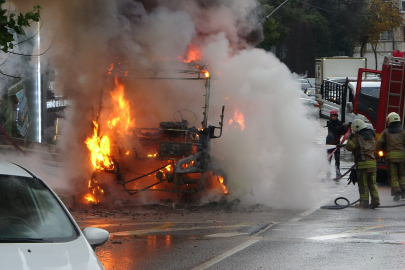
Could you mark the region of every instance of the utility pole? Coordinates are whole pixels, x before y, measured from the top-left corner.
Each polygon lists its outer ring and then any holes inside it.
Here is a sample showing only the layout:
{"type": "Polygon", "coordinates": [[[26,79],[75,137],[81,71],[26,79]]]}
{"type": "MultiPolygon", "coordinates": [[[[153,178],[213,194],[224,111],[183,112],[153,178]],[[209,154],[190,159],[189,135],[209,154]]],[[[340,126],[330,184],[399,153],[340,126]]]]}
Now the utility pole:
{"type": "Polygon", "coordinates": [[[265,21],[269,19],[275,12],[288,2],[291,0],[287,0],[285,1],[279,6],[268,15],[266,16],[265,21]]]}

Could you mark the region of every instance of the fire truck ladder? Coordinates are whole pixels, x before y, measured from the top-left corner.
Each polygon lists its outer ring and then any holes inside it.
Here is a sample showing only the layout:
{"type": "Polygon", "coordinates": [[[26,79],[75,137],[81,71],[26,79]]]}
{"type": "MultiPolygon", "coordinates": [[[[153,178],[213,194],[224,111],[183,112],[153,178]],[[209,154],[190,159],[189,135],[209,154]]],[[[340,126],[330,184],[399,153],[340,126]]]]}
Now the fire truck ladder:
{"type": "MultiPolygon", "coordinates": [[[[389,108],[391,112],[393,111],[399,114],[400,114],[401,103],[402,99],[402,93],[405,72],[404,58],[402,58],[392,57],[390,62],[391,66],[389,79],[388,86],[388,95],[387,102],[386,115],[388,115],[389,108]],[[393,71],[397,71],[401,72],[401,80],[399,81],[392,78],[393,71]],[[392,93],[391,88],[392,84],[399,85],[399,93],[392,93]],[[391,105],[394,104],[390,102],[392,97],[393,98],[399,98],[399,100],[398,105],[391,105]]],[[[394,87],[395,90],[398,87],[394,87]]],[[[403,118],[402,121],[404,121],[403,118]]]]}

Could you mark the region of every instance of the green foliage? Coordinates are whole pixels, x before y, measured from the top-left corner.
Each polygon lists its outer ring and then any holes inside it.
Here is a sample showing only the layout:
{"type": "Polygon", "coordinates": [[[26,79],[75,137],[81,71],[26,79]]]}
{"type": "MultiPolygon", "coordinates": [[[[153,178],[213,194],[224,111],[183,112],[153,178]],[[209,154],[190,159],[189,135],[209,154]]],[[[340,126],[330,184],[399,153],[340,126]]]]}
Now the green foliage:
{"type": "Polygon", "coordinates": [[[369,41],[372,45],[376,45],[378,42],[382,33],[387,31],[391,31],[395,28],[399,27],[402,23],[402,18],[400,10],[395,6],[394,6],[392,2],[388,2],[383,0],[372,0],[370,4],[369,13],[370,11],[370,25],[368,33],[367,33],[369,37],[369,41]]]}
{"type": "MultiPolygon", "coordinates": [[[[310,76],[313,68],[308,66],[308,55],[313,58],[318,57],[344,55],[353,56],[356,47],[360,46],[363,53],[367,44],[377,44],[383,32],[392,30],[400,26],[402,22],[401,14],[395,1],[377,0],[335,0],[331,1],[319,0],[291,0],[276,12],[263,26],[265,40],[258,46],[268,50],[275,51],[278,57],[284,60],[291,70],[299,73],[308,71],[310,76]],[[307,57],[301,57],[303,53],[307,57]],[[283,55],[282,51],[288,52],[283,55]]],[[[286,0],[259,0],[260,6],[269,14],[286,0]]]]}
{"type": "Polygon", "coordinates": [[[270,51],[272,44],[277,44],[279,39],[281,35],[277,30],[279,27],[279,22],[278,22],[273,18],[271,18],[268,20],[263,24],[264,40],[260,45],[260,47],[270,51]]]}
{"type": "Polygon", "coordinates": [[[303,20],[309,22],[313,30],[313,35],[314,43],[313,54],[316,56],[331,56],[332,40],[331,33],[328,25],[328,21],[320,13],[316,11],[316,12],[303,16],[303,20]]]}
{"type": "Polygon", "coordinates": [[[40,18],[40,11],[41,7],[38,5],[34,6],[32,11],[26,12],[25,15],[21,13],[17,15],[2,7],[6,0],[0,0],[0,48],[3,52],[7,52],[13,49],[15,44],[13,43],[14,39],[14,34],[25,35],[24,27],[29,27],[31,22],[38,22],[40,18]]]}

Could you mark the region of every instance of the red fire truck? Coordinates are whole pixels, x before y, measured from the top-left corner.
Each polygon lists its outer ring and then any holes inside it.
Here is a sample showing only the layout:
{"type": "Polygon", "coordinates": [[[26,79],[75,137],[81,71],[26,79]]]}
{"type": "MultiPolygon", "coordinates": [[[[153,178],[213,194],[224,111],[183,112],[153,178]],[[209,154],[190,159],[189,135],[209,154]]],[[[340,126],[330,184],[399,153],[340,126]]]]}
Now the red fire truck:
{"type": "MultiPolygon", "coordinates": [[[[385,57],[382,67],[383,70],[359,69],[357,82],[356,93],[353,106],[353,112],[357,114],[362,114],[371,122],[376,132],[376,140],[386,127],[386,117],[391,112],[397,112],[401,117],[402,125],[404,125],[404,103],[405,71],[405,58],[403,57],[403,53],[394,52],[393,56],[385,57]],[[379,92],[379,98],[376,98],[377,95],[364,92],[361,86],[364,79],[366,77],[364,73],[378,75],[381,79],[381,84],[379,92]]],[[[384,152],[379,153],[380,159],[377,163],[378,167],[379,177],[384,176],[386,168],[384,158],[384,152]]]]}

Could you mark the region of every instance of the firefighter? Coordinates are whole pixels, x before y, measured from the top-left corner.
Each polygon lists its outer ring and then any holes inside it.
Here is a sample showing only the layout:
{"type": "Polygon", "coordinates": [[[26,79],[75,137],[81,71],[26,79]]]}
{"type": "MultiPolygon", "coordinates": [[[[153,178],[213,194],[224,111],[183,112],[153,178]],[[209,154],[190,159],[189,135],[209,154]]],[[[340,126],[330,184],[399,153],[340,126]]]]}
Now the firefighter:
{"type": "Polygon", "coordinates": [[[379,137],[377,141],[376,152],[376,157],[379,150],[385,152],[385,159],[387,163],[387,169],[389,180],[391,187],[391,193],[394,197],[393,200],[396,201],[400,200],[400,198],[405,198],[405,176],[404,172],[405,152],[404,146],[405,140],[405,132],[401,124],[399,115],[397,113],[391,112],[387,117],[388,128],[383,131],[379,137]]]}
{"type": "MultiPolygon", "coordinates": [[[[338,114],[336,110],[331,110],[330,113],[330,119],[327,123],[328,130],[328,134],[326,138],[326,144],[329,145],[338,145],[340,142],[340,137],[343,135],[349,124],[347,123],[342,123],[342,122],[338,120],[338,114]]],[[[336,178],[340,178],[341,177],[340,168],[340,148],[339,148],[334,152],[335,162],[336,178]]],[[[331,174],[330,173],[330,168],[332,157],[332,156],[327,160],[329,161],[329,165],[327,173],[327,177],[329,178],[331,174]]],[[[333,149],[328,149],[327,152],[328,156],[334,151],[334,147],[333,149]]]]}
{"type": "Polygon", "coordinates": [[[357,179],[360,196],[359,204],[355,207],[364,208],[369,208],[374,209],[380,205],[379,195],[376,183],[376,170],[375,147],[376,147],[375,134],[372,130],[367,128],[366,124],[360,118],[353,121],[351,126],[354,133],[349,136],[346,146],[346,150],[353,152],[356,169],[357,179]],[[371,196],[371,204],[369,204],[369,193],[371,196]]]}

